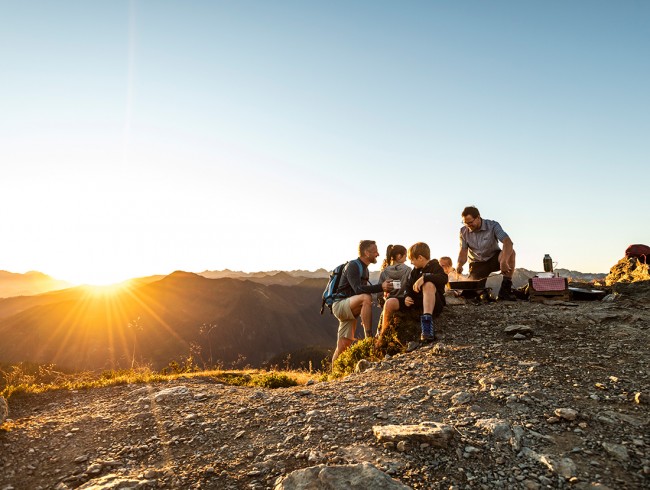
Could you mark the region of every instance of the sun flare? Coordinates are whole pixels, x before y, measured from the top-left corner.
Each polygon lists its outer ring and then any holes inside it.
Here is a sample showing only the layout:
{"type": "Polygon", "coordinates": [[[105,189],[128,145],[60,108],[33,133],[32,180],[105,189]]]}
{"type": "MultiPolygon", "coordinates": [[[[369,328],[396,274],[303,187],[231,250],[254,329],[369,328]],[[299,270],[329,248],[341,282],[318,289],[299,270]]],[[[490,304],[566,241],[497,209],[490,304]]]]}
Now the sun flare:
{"type": "Polygon", "coordinates": [[[105,285],[87,285],[87,284],[83,286],[91,296],[113,296],[129,288],[131,284],[131,280],[129,280],[118,283],[111,284],[105,285]]]}

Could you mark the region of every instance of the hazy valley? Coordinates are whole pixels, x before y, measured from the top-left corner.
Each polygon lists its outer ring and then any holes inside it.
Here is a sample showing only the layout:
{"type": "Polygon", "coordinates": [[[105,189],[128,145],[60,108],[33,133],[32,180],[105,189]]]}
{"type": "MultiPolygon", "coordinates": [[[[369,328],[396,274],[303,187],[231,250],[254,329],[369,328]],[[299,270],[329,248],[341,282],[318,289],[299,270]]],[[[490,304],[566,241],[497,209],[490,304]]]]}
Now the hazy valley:
{"type": "MultiPolygon", "coordinates": [[[[270,363],[280,364],[290,353],[294,366],[311,362],[318,369],[336,342],[336,321],[327,310],[323,316],[319,314],[321,293],[326,283],[328,271],[321,269],[316,271],[280,271],[249,273],[233,271],[205,271],[200,274],[178,271],[166,276],[151,276],[132,280],[122,288],[116,290],[81,286],[42,293],[0,299],[0,334],[4,340],[0,347],[0,363],[28,362],[54,364],[70,370],[128,368],[133,364],[147,364],[158,370],[172,361],[180,361],[192,355],[197,365],[249,365],[257,367],[270,363]]],[[[514,279],[515,286],[522,286],[535,272],[519,268],[514,279]]],[[[16,283],[4,291],[18,290],[18,284],[27,284],[27,278],[14,275],[16,283]]],[[[596,275],[570,272],[578,280],[591,280],[596,275]]],[[[371,280],[376,281],[379,272],[372,272],[371,280]]],[[[50,280],[48,284],[55,286],[61,282],[50,280]]],[[[380,314],[375,310],[375,321],[380,314]]]]}

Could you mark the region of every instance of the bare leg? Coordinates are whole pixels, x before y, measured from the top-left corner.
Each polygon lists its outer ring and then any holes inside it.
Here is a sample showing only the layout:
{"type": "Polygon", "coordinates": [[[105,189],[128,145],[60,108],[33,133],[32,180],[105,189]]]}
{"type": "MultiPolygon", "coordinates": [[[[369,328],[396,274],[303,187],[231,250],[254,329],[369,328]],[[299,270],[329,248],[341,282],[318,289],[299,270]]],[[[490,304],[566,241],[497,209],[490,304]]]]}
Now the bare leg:
{"type": "Polygon", "coordinates": [[[370,294],[359,294],[361,295],[356,295],[350,298],[350,304],[351,310],[354,316],[360,316],[364,330],[365,331],[372,331],[372,299],[370,294]]]}
{"type": "Polygon", "coordinates": [[[332,362],[332,367],[334,363],[334,362],[342,352],[346,350],[353,342],[353,339],[344,338],[340,338],[337,343],[337,347],[333,355],[332,362]]]}
{"type": "Polygon", "coordinates": [[[380,338],[384,333],[389,325],[394,313],[399,310],[399,302],[397,298],[388,298],[384,306],[383,313],[382,327],[381,325],[380,338]]]}
{"type": "Polygon", "coordinates": [[[423,314],[432,314],[435,306],[436,296],[436,286],[431,282],[426,282],[422,284],[423,300],[423,314]]]}

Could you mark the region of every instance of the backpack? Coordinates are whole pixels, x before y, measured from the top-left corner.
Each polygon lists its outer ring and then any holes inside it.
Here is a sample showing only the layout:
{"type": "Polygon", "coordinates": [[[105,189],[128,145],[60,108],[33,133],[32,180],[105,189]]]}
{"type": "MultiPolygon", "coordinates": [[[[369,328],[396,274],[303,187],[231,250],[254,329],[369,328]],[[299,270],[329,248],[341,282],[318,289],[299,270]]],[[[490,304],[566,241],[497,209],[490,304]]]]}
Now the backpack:
{"type": "MultiPolygon", "coordinates": [[[[338,266],[331,271],[329,277],[328,282],[322,294],[322,303],[320,311],[321,315],[323,314],[325,306],[327,305],[331,312],[333,302],[336,298],[336,294],[341,278],[346,267],[351,261],[348,261],[338,266]]],[[[360,273],[363,269],[361,264],[359,264],[360,273]]],[[[359,262],[357,258],[353,260],[359,262]]]]}
{"type": "Polygon", "coordinates": [[[633,244],[628,247],[625,252],[625,256],[628,258],[633,258],[642,259],[642,262],[647,264],[647,256],[650,255],[650,247],[646,245],[640,244],[633,244]]]}

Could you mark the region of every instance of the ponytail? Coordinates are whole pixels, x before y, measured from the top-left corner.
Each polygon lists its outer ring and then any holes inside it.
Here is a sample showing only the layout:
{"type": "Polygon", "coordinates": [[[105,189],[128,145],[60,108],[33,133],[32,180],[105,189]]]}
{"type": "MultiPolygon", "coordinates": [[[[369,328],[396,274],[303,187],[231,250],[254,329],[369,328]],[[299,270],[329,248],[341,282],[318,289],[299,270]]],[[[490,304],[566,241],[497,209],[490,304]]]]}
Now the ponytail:
{"type": "Polygon", "coordinates": [[[391,254],[393,250],[393,245],[391,244],[392,245],[388,245],[386,252],[385,258],[382,263],[381,270],[383,271],[387,266],[391,264],[392,259],[391,254]]]}
{"type": "Polygon", "coordinates": [[[392,264],[398,255],[406,255],[407,251],[405,247],[401,245],[388,245],[385,258],[382,264],[381,270],[384,270],[388,266],[392,264]]]}

